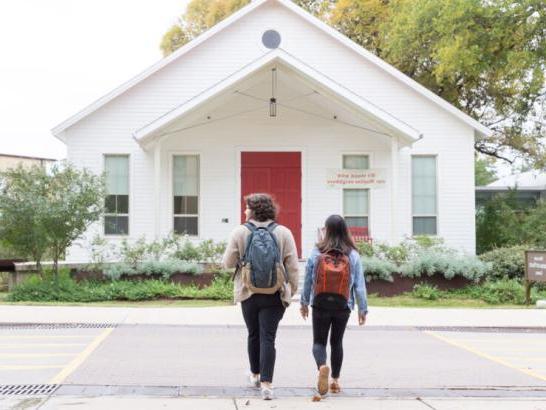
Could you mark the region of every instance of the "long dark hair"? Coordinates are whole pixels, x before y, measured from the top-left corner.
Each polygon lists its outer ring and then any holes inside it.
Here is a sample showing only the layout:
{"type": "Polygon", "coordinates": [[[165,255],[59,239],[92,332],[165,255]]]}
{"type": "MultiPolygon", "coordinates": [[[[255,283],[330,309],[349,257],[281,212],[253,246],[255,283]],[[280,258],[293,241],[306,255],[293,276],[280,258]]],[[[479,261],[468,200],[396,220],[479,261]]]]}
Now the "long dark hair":
{"type": "Polygon", "coordinates": [[[323,238],[317,243],[317,247],[322,254],[334,250],[339,250],[344,254],[349,255],[352,250],[356,250],[355,244],[350,234],[344,218],[339,215],[330,215],[325,222],[325,233],[323,238]]]}

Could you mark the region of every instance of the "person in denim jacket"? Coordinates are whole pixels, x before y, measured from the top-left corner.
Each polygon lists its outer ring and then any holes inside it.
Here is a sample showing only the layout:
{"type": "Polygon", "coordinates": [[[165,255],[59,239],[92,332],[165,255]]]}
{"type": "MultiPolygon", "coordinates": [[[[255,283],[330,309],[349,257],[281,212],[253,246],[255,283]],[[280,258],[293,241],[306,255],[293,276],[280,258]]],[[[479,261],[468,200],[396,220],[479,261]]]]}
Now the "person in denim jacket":
{"type": "Polygon", "coordinates": [[[303,291],[301,297],[301,306],[300,313],[305,320],[309,313],[309,306],[313,307],[312,319],[313,329],[313,353],[319,373],[317,385],[319,393],[324,396],[328,391],[328,381],[330,369],[326,364],[327,360],[326,346],[330,329],[332,380],[330,384],[330,391],[337,394],[340,390],[339,378],[343,359],[343,337],[351,312],[355,306],[355,300],[358,307],[358,321],[361,326],[365,324],[367,313],[367,297],[363,266],[355,245],[350,235],[344,218],[338,215],[331,215],[325,222],[325,236],[313,249],[307,261],[303,291]],[[350,264],[349,298],[344,309],[324,309],[313,306],[313,299],[316,268],[319,255],[334,249],[339,250],[349,258],[350,264]]]}

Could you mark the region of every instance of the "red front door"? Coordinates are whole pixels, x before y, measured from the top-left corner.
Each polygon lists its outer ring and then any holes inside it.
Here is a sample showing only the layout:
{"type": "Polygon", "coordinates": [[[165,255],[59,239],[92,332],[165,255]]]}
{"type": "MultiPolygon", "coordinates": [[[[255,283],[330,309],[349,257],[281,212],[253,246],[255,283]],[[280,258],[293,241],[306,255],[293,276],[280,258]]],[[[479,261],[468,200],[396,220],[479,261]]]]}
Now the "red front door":
{"type": "Polygon", "coordinates": [[[245,212],[244,196],[253,193],[267,193],[271,194],[279,206],[280,210],[278,222],[291,230],[295,239],[299,256],[301,256],[301,152],[241,152],[241,159],[241,220],[245,222],[245,212]]]}

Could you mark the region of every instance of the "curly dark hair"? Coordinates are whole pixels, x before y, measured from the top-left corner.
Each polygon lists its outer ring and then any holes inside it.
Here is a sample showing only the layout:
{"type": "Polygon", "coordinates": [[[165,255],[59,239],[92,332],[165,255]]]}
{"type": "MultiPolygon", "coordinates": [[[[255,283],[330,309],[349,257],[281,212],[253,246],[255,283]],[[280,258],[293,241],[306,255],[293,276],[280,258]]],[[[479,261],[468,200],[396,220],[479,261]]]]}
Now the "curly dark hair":
{"type": "Polygon", "coordinates": [[[271,195],[263,193],[256,193],[246,196],[244,199],[247,206],[251,211],[251,218],[259,222],[263,222],[269,220],[276,220],[278,212],[278,205],[274,201],[271,195]]]}

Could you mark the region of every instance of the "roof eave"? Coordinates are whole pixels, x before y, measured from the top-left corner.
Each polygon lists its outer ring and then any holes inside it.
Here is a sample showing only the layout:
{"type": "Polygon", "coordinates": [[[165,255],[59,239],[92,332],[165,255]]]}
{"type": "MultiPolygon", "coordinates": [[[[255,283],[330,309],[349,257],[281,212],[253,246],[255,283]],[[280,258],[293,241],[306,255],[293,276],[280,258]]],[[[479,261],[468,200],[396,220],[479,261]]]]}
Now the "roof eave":
{"type": "Polygon", "coordinates": [[[225,28],[257,8],[269,0],[253,0],[247,5],[237,11],[218,23],[166,57],[161,59],[137,75],[101,97],[53,128],[51,131],[54,136],[57,136],[65,130],[113,99],[122,94],[137,84],[164,67],[187,53],[225,28]]]}
{"type": "Polygon", "coordinates": [[[343,34],[336,30],[313,15],[307,12],[290,0],[275,0],[284,6],[297,14],[305,20],[321,30],[335,38],[343,44],[402,82],[443,108],[476,130],[480,135],[487,136],[491,136],[493,131],[422,85],[405,74],[390,64],[378,57],[343,34]]]}

